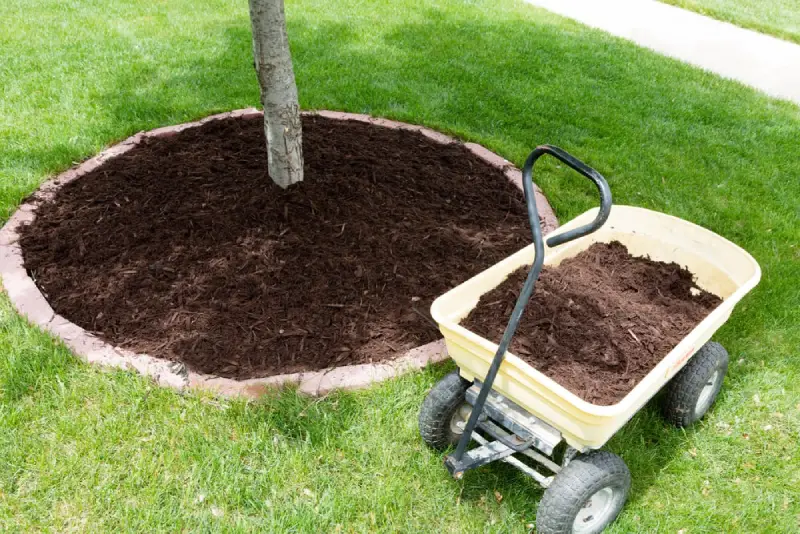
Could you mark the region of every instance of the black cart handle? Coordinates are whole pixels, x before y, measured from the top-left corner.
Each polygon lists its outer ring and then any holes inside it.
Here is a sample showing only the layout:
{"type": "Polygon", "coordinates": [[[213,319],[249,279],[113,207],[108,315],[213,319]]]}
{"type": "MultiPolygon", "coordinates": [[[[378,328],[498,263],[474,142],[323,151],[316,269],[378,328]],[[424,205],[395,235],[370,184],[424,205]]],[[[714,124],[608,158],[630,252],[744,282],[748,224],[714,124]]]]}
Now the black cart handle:
{"type": "MultiPolygon", "coordinates": [[[[545,154],[549,154],[592,181],[597,187],[600,197],[600,210],[594,221],[588,224],[549,238],[546,243],[550,248],[592,233],[601,227],[609,217],[612,203],[612,196],[608,183],[602,175],[565,151],[552,145],[541,145],[532,151],[526,161],[523,171],[523,182],[526,198],[533,196],[528,185],[532,184],[533,177],[532,175],[533,167],[538,158],[545,154]]],[[[531,203],[528,202],[529,217],[531,213],[531,203]]],[[[535,211],[535,202],[533,206],[535,211]]]]}
{"type": "Polygon", "coordinates": [[[532,173],[533,167],[538,158],[545,154],[553,156],[592,181],[597,187],[600,194],[601,206],[598,214],[594,221],[588,224],[552,237],[547,240],[547,246],[553,247],[592,233],[601,227],[609,217],[612,203],[611,191],[606,180],[596,171],[560,148],[550,145],[542,145],[535,148],[528,157],[523,168],[523,186],[535,250],[533,264],[520,293],[495,355],[487,373],[453,457],[456,462],[460,462],[465,452],[483,409],[485,402],[512,338],[518,326],[543,266],[544,258],[544,246],[535,198],[532,173]]]}

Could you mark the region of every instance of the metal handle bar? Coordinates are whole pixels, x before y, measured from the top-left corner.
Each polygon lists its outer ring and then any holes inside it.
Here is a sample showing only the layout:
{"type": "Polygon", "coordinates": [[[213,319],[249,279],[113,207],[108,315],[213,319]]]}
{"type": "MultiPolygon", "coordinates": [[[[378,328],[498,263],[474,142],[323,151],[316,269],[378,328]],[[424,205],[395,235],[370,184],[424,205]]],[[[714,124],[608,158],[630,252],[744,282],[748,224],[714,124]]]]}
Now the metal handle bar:
{"type": "MultiPolygon", "coordinates": [[[[523,186],[532,181],[532,174],[533,166],[537,159],[545,154],[549,154],[592,181],[597,188],[600,196],[600,210],[594,221],[586,225],[549,238],[546,243],[551,248],[567,242],[589,234],[597,230],[605,223],[609,216],[612,203],[612,197],[609,185],[602,175],[565,151],[552,145],[541,145],[532,152],[526,161],[523,171],[523,186]]],[[[526,189],[526,198],[530,195],[526,189]]],[[[528,208],[530,213],[530,203],[528,208]]]]}
{"type": "Polygon", "coordinates": [[[550,154],[595,183],[600,194],[601,206],[598,215],[593,222],[548,239],[547,246],[553,247],[584,236],[597,230],[605,223],[609,216],[612,203],[611,191],[605,179],[596,171],[560,148],[550,145],[542,145],[535,148],[528,157],[523,168],[523,186],[528,214],[534,243],[534,260],[530,271],[521,290],[510,318],[476,400],[466,426],[452,458],[458,462],[462,459],[483,409],[487,397],[512,338],[517,328],[543,266],[544,258],[544,245],[541,233],[541,228],[536,207],[532,173],[533,165],[543,154],[550,154]]]}

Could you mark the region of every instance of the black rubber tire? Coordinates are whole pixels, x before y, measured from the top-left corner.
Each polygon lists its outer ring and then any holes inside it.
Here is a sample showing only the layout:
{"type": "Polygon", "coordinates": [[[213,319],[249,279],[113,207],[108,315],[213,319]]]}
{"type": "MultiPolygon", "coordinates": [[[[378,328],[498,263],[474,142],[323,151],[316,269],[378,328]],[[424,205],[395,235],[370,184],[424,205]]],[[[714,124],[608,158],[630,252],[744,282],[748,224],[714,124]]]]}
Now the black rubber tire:
{"type": "Polygon", "coordinates": [[[617,517],[627,500],[631,482],[631,476],[628,468],[620,457],[608,451],[593,451],[574,457],[555,477],[545,492],[539,504],[536,519],[536,533],[541,534],[569,534],[573,532],[573,526],[577,516],[589,499],[600,490],[609,487],[613,490],[612,499],[606,520],[586,532],[599,533],[617,517]]]}
{"type": "Polygon", "coordinates": [[[678,427],[687,427],[701,419],[713,404],[721,388],[728,367],[729,357],[727,352],[721,344],[711,341],[703,345],[687,363],[682,370],[673,377],[666,388],[666,392],[662,400],[662,412],[665,419],[672,424],[678,427]],[[705,387],[716,371],[720,372],[710,398],[710,402],[706,401],[705,406],[699,413],[696,409],[698,402],[705,387]]]}
{"type": "Polygon", "coordinates": [[[455,412],[465,401],[465,394],[471,383],[461,377],[457,370],[442,378],[430,391],[423,402],[419,415],[419,428],[421,436],[427,445],[437,450],[444,450],[451,446],[456,445],[461,435],[453,432],[450,427],[450,421],[455,412]]]}

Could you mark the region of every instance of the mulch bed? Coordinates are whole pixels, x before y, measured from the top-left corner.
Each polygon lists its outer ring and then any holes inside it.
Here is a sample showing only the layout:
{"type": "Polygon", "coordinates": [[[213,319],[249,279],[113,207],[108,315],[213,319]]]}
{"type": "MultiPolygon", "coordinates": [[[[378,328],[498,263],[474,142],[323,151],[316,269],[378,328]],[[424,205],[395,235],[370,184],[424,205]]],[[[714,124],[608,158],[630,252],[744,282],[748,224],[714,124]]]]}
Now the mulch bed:
{"type": "Polygon", "coordinates": [[[458,144],[441,145],[418,133],[319,117],[304,117],[305,182],[283,191],[268,178],[264,135],[260,118],[215,120],[169,138],[146,138],[140,145],[63,187],[54,201],[40,206],[35,221],[21,232],[25,265],[57,313],[112,343],[128,349],[186,363],[192,370],[234,378],[260,377],[393,358],[406,350],[441,337],[427,314],[433,298],[528,244],[530,236],[522,194],[497,170],[458,144]]]}
{"type": "MultiPolygon", "coordinates": [[[[616,242],[609,244],[597,244],[554,267],[546,267],[542,272],[509,350],[583,399],[598,405],[609,405],[620,401],[684,337],[722,301],[718,297],[697,287],[690,272],[676,264],[653,261],[647,258],[631,256],[624,245],[616,242]]],[[[483,295],[478,305],[462,322],[463,327],[498,343],[529,270],[527,266],[516,271],[498,287],[483,295]]]]}

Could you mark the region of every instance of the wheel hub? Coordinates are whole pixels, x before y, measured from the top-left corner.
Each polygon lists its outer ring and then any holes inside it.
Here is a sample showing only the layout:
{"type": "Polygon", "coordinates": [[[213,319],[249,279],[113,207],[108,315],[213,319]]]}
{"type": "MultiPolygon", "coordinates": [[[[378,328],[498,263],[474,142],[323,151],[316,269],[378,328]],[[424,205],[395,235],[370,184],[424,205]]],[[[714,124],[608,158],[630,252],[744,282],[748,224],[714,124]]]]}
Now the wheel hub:
{"type": "Polygon", "coordinates": [[[456,435],[461,435],[471,414],[472,407],[469,403],[464,403],[456,409],[451,418],[449,425],[451,432],[456,435]]]}
{"type": "Polygon", "coordinates": [[[695,416],[699,417],[702,416],[709,407],[713,399],[714,392],[717,390],[718,383],[722,376],[719,370],[715,370],[701,391],[695,407],[695,416]]]}
{"type": "Polygon", "coordinates": [[[579,511],[573,523],[573,533],[578,534],[583,533],[592,532],[596,526],[603,524],[606,522],[613,509],[613,504],[615,493],[613,487],[605,487],[596,492],[587,500],[579,511]]]}

